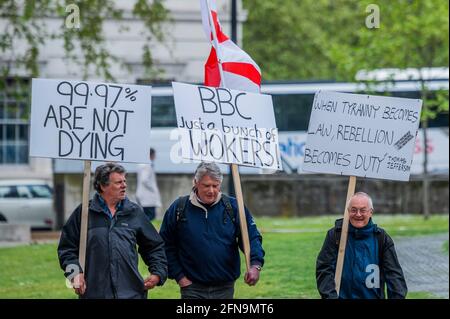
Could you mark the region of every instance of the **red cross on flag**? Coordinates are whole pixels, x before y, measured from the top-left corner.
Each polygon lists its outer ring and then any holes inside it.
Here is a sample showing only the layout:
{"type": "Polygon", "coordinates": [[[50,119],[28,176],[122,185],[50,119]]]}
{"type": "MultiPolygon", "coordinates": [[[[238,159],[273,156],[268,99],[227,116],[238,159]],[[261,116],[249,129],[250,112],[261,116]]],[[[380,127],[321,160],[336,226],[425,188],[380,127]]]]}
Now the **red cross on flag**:
{"type": "Polygon", "coordinates": [[[261,72],[259,67],[248,54],[241,49],[224,34],[218,18],[216,4],[215,0],[200,0],[201,5],[202,19],[203,27],[207,36],[207,40],[212,42],[211,52],[205,65],[205,86],[221,87],[227,87],[225,88],[259,93],[261,82],[261,72]],[[222,78],[219,66],[220,61],[222,68],[223,80],[222,78]]]}

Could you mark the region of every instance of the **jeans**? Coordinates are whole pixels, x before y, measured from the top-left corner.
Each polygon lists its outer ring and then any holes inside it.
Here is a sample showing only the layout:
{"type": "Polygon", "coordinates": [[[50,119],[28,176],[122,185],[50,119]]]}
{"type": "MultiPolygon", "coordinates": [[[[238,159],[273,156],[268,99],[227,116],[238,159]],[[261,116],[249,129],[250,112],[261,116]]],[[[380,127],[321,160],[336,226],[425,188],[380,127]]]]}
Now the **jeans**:
{"type": "Polygon", "coordinates": [[[186,287],[180,288],[181,295],[181,299],[233,299],[234,293],[234,282],[227,283],[216,285],[205,285],[197,283],[193,283],[186,287]]]}

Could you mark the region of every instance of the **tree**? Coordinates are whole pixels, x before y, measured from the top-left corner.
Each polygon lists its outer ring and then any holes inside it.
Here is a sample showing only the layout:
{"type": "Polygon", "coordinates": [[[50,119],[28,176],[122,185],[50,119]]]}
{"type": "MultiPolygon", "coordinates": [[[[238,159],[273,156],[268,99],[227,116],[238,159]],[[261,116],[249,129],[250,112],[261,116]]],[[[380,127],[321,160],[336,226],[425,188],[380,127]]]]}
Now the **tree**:
{"type": "MultiPolygon", "coordinates": [[[[426,1],[416,0],[350,0],[342,1],[311,0],[293,1],[271,0],[244,0],[249,16],[244,29],[244,45],[246,50],[262,68],[264,80],[282,80],[329,79],[349,81],[355,81],[355,74],[360,70],[370,70],[382,68],[394,68],[398,69],[413,68],[440,67],[449,65],[449,1],[435,0],[426,1]],[[379,26],[371,22],[371,15],[375,14],[379,13],[379,26]]],[[[448,112],[448,89],[432,96],[427,88],[424,74],[420,73],[422,108],[421,122],[424,136],[424,149],[427,150],[427,121],[442,112],[448,112]]],[[[429,214],[428,199],[427,154],[425,150],[423,189],[423,212],[426,218],[429,214]]]]}
{"type": "MultiPolygon", "coordinates": [[[[341,75],[354,74],[358,70],[363,69],[370,70],[380,68],[417,68],[419,72],[419,80],[421,84],[421,98],[423,102],[421,120],[424,147],[423,180],[423,212],[425,219],[430,215],[429,204],[428,144],[427,134],[428,120],[434,118],[439,113],[448,111],[448,90],[440,92],[433,96],[428,89],[424,69],[430,67],[449,66],[448,50],[449,46],[449,19],[448,15],[449,7],[448,1],[422,1],[418,0],[402,1],[389,1],[385,0],[377,2],[380,13],[380,27],[371,29],[363,27],[358,30],[358,41],[353,45],[334,45],[332,55],[343,62],[344,67],[340,67],[341,75]]],[[[361,6],[368,6],[372,1],[361,1],[361,6]]]]}
{"type": "MultiPolygon", "coordinates": [[[[38,1],[32,0],[26,1],[0,0],[0,25],[2,29],[0,41],[0,65],[3,79],[11,76],[11,68],[20,68],[33,77],[38,76],[39,72],[38,60],[42,48],[51,41],[52,45],[56,43],[62,43],[66,56],[82,67],[83,78],[87,78],[93,69],[96,75],[108,80],[115,79],[109,70],[112,63],[121,63],[120,59],[110,53],[106,47],[106,41],[104,35],[104,25],[107,20],[112,19],[122,23],[124,18],[123,11],[117,8],[114,0],[99,0],[81,1],[75,6],[71,0],[46,0],[38,1]],[[49,18],[56,19],[60,23],[60,27],[50,29],[46,23],[49,18]],[[77,29],[77,10],[79,14],[80,24],[77,29]]],[[[163,34],[160,24],[168,18],[168,12],[163,5],[163,0],[135,0],[132,12],[132,17],[138,19],[144,23],[146,30],[142,35],[149,44],[152,39],[162,42],[163,34]]],[[[148,75],[154,75],[153,62],[150,48],[148,44],[143,47],[142,62],[148,75]]]]}
{"type": "Polygon", "coordinates": [[[296,0],[292,1],[274,0],[243,0],[244,6],[248,11],[248,17],[245,23],[243,44],[246,50],[262,68],[264,80],[305,80],[318,79],[354,81],[356,72],[361,69],[448,66],[448,21],[448,1],[434,0],[424,2],[419,0],[375,0],[296,0]],[[375,3],[380,11],[380,28],[369,28],[366,24],[371,14],[370,8],[375,3]]]}
{"type": "Polygon", "coordinates": [[[264,80],[284,80],[339,79],[340,74],[336,73],[338,62],[332,54],[331,47],[340,43],[352,43],[357,41],[357,30],[360,24],[364,22],[364,11],[358,11],[358,1],[300,0],[291,1],[277,0],[244,0],[244,6],[248,11],[248,17],[244,27],[244,35],[243,42],[245,49],[261,67],[264,80]]]}
{"type": "MultiPolygon", "coordinates": [[[[435,0],[426,2],[418,0],[402,0],[396,1],[380,0],[376,2],[379,9],[380,21],[379,28],[368,28],[364,22],[356,31],[356,37],[353,42],[333,43],[331,50],[331,54],[338,68],[340,77],[347,80],[354,80],[354,76],[357,71],[363,69],[371,70],[377,68],[415,68],[448,66],[449,60],[448,50],[449,44],[449,20],[448,15],[449,5],[447,1],[435,0]]],[[[359,5],[358,11],[363,12],[374,1],[364,0],[358,1],[359,5]]]]}

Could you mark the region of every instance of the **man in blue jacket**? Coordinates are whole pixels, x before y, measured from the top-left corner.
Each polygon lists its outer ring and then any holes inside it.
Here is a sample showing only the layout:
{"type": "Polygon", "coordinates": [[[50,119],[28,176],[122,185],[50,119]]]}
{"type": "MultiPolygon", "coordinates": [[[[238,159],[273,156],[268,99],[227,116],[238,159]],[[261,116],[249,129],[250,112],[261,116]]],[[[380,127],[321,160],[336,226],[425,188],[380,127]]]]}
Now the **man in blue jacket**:
{"type": "Polygon", "coordinates": [[[317,259],[316,268],[316,275],[317,285],[320,295],[325,299],[381,299],[385,298],[384,290],[387,285],[387,298],[392,299],[402,299],[406,297],[407,288],[403,272],[398,260],[392,238],[381,228],[372,222],[373,205],[370,196],[362,192],[358,192],[353,195],[348,203],[349,223],[348,235],[339,295],[337,293],[335,283],[335,274],[339,243],[342,227],[342,219],[337,220],[334,227],[328,231],[325,241],[317,259]]]}
{"type": "MultiPolygon", "coordinates": [[[[202,163],[196,169],[193,188],[189,196],[181,197],[174,202],[166,212],[161,227],[160,234],[164,240],[168,264],[169,278],[176,280],[180,287],[181,299],[232,299],[234,294],[234,284],[240,275],[240,262],[239,249],[242,245],[236,199],[222,194],[220,190],[223,177],[218,166],[213,163],[202,163]]],[[[264,251],[262,247],[262,238],[249,211],[245,209],[250,245],[250,256],[251,266],[244,276],[244,281],[251,286],[258,282],[261,269],[264,263],[264,251]]]]}

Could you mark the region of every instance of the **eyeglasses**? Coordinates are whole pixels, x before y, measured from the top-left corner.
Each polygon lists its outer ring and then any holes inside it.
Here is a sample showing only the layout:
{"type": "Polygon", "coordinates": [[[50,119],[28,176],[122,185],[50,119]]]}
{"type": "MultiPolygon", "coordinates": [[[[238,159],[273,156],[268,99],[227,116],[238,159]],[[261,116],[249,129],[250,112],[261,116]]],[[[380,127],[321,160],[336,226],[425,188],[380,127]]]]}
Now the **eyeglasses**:
{"type": "Polygon", "coordinates": [[[359,208],[351,207],[353,208],[349,208],[349,212],[352,214],[356,215],[358,212],[359,211],[361,215],[364,215],[370,212],[372,210],[367,208],[363,208],[357,209],[359,208]]]}

